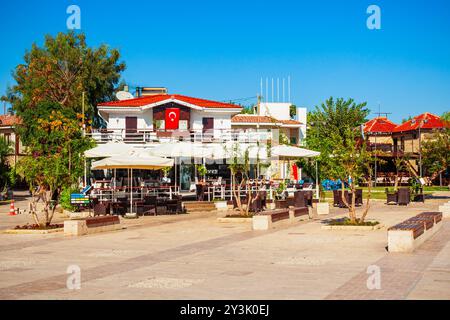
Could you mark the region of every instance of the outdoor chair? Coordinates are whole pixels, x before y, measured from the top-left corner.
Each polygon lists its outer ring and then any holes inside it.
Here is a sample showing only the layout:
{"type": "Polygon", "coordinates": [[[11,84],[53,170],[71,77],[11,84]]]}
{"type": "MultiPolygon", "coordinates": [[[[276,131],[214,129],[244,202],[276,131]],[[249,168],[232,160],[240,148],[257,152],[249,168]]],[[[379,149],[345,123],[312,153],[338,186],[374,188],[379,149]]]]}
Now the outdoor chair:
{"type": "Polygon", "coordinates": [[[147,195],[149,196],[145,196],[144,199],[142,207],[142,212],[145,216],[145,214],[150,214],[153,210],[154,215],[156,215],[156,208],[157,200],[157,196],[153,195],[147,195]]]}
{"type": "Polygon", "coordinates": [[[251,199],[249,211],[252,212],[256,213],[261,211],[261,200],[258,193],[256,191],[252,193],[251,198],[253,199],[251,199]]]}
{"type": "Polygon", "coordinates": [[[334,207],[338,207],[340,204],[341,199],[340,201],[340,199],[341,195],[339,190],[333,190],[333,205],[334,207]]]}
{"type": "Polygon", "coordinates": [[[363,202],[363,190],[361,189],[356,189],[355,192],[355,205],[358,206],[362,206],[363,202]]]}
{"type": "Polygon", "coordinates": [[[347,190],[344,191],[340,190],[336,190],[337,198],[336,198],[338,205],[339,208],[345,208],[347,207],[342,198],[342,192],[344,192],[344,196],[348,204],[351,200],[350,198],[351,196],[347,190]]]}
{"type": "Polygon", "coordinates": [[[267,206],[267,191],[259,191],[260,196],[261,200],[261,211],[265,209],[267,206]]]}
{"type": "Polygon", "coordinates": [[[110,207],[109,203],[108,203],[96,202],[93,207],[94,215],[94,216],[103,215],[109,215],[110,213],[110,207]]]}
{"type": "Polygon", "coordinates": [[[400,188],[398,191],[398,204],[401,205],[408,205],[410,202],[410,192],[409,188],[400,188]]]}
{"type": "Polygon", "coordinates": [[[166,214],[167,212],[167,200],[168,199],[159,197],[156,201],[156,214],[166,214]]]}
{"type": "Polygon", "coordinates": [[[398,192],[389,192],[388,188],[385,188],[386,195],[387,199],[386,204],[397,204],[398,200],[398,192]]]}
{"type": "Polygon", "coordinates": [[[196,189],[197,201],[204,201],[204,192],[205,186],[201,184],[196,184],[196,189]]]}
{"type": "Polygon", "coordinates": [[[294,207],[306,207],[307,205],[306,206],[305,192],[303,191],[298,191],[294,192],[294,207]]]}
{"type": "Polygon", "coordinates": [[[423,192],[423,187],[420,187],[414,195],[414,201],[417,202],[425,202],[425,196],[423,192]]]}

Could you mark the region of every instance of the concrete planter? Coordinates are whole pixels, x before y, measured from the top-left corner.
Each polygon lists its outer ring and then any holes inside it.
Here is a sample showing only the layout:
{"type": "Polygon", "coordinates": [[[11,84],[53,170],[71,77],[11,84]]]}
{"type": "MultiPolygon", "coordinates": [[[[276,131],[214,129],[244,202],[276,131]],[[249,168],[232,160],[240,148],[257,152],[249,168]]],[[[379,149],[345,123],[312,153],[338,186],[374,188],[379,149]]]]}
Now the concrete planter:
{"type": "Polygon", "coordinates": [[[93,216],[93,212],[89,213],[89,211],[74,212],[68,211],[65,210],[64,213],[71,219],[75,219],[86,218],[90,216],[90,215],[93,216]]]}
{"type": "Polygon", "coordinates": [[[351,231],[371,231],[380,229],[384,227],[384,225],[380,224],[373,226],[364,226],[338,225],[323,225],[320,229],[327,230],[332,230],[351,231]]]}
{"type": "Polygon", "coordinates": [[[316,203],[316,210],[318,215],[328,215],[330,212],[330,206],[328,202],[322,202],[320,203],[316,203]]]}
{"type": "Polygon", "coordinates": [[[3,233],[8,234],[46,234],[63,232],[65,230],[62,228],[57,228],[55,229],[42,230],[22,229],[9,229],[4,231],[3,233]]]}
{"type": "Polygon", "coordinates": [[[227,201],[215,201],[214,204],[215,204],[216,210],[223,211],[228,210],[228,208],[227,201]]]}

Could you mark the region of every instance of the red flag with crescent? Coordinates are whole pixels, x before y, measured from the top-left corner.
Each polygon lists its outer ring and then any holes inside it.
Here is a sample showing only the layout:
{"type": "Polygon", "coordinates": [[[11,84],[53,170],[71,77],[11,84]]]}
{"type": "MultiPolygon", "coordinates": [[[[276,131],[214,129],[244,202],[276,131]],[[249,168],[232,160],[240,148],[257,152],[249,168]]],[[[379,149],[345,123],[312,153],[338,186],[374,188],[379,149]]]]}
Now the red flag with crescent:
{"type": "Polygon", "coordinates": [[[178,129],[179,127],[180,109],[178,108],[167,108],[165,112],[165,129],[172,130],[178,129]]]}
{"type": "Polygon", "coordinates": [[[298,177],[298,168],[296,164],[294,163],[292,166],[292,173],[295,181],[296,179],[296,181],[299,180],[298,177]]]}

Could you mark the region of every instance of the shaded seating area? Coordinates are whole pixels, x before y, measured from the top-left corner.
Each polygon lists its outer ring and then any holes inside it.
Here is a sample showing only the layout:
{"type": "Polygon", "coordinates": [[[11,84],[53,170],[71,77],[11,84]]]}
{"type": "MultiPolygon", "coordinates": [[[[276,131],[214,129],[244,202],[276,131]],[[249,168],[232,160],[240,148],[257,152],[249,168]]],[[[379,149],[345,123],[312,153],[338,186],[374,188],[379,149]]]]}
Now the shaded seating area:
{"type": "MultiPolygon", "coordinates": [[[[333,190],[333,206],[341,208],[345,208],[347,207],[344,202],[342,198],[342,190],[333,190]]],[[[361,189],[356,189],[355,192],[355,206],[362,206],[363,202],[363,190],[361,189]]],[[[344,197],[348,204],[350,204],[352,200],[352,192],[348,191],[349,190],[344,190],[344,197]]]]}
{"type": "Polygon", "coordinates": [[[411,197],[411,193],[409,188],[400,188],[396,191],[392,192],[390,192],[387,187],[385,190],[386,194],[386,204],[391,205],[389,204],[400,205],[407,205],[410,203],[411,197]]]}

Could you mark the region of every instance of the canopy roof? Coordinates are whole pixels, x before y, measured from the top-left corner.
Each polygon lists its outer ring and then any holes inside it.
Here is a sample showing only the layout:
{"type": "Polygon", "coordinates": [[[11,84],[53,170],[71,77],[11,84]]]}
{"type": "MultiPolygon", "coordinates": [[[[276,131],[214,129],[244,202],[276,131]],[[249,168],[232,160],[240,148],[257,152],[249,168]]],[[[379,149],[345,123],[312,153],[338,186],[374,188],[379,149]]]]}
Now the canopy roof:
{"type": "Polygon", "coordinates": [[[135,155],[124,155],[114,156],[97,161],[92,163],[92,169],[96,170],[101,169],[136,169],[157,170],[162,169],[166,167],[172,167],[174,163],[174,159],[163,158],[155,156],[147,156],[139,155],[133,154],[135,155]]]}

